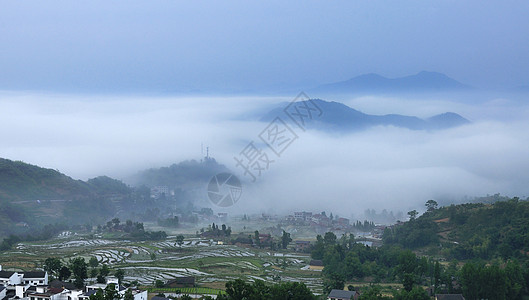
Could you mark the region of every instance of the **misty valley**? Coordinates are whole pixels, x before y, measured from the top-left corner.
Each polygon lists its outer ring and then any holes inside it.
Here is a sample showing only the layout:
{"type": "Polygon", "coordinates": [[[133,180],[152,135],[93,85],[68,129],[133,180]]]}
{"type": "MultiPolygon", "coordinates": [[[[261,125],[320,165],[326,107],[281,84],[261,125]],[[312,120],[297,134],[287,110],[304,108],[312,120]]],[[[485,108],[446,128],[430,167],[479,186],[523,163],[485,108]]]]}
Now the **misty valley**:
{"type": "MultiPolygon", "coordinates": [[[[90,139],[108,139],[111,147],[127,142],[128,132],[108,133],[107,127],[118,119],[142,141],[127,145],[139,151],[128,158],[120,157],[121,148],[110,157],[100,156],[98,163],[82,159],[98,149],[80,147],[73,157],[69,147],[55,149],[65,158],[59,169],[69,170],[68,161],[85,166],[84,181],[50,166],[46,168],[18,160],[0,158],[0,278],[5,299],[26,298],[31,300],[84,299],[97,300],[123,298],[128,300],[175,299],[440,299],[441,294],[468,299],[526,299],[529,295],[529,200],[511,194],[524,191],[526,176],[502,172],[512,162],[500,159],[495,170],[480,167],[483,160],[497,155],[497,145],[481,132],[486,127],[492,136],[508,127],[510,138],[525,137],[525,123],[494,123],[471,115],[477,104],[452,105],[436,103],[438,113],[432,116],[413,109],[419,103],[402,101],[421,117],[403,113],[380,113],[354,98],[347,104],[308,97],[303,92],[288,103],[271,99],[267,103],[212,113],[206,109],[213,102],[203,98],[194,110],[178,112],[187,101],[151,100],[152,115],[135,126],[135,109],[143,109],[142,101],[124,100],[87,104],[87,112],[77,116],[79,124],[89,124],[93,110],[102,105],[112,112],[128,109],[123,115],[104,114],[90,139]],[[171,149],[151,165],[152,149],[171,149]],[[151,132],[166,132],[167,122],[179,125],[168,135],[155,136],[151,132]],[[111,174],[89,177],[90,165],[111,174]],[[185,132],[195,126],[205,126],[188,139],[185,132]],[[460,141],[471,139],[475,145],[461,147],[460,141]],[[476,156],[473,148],[489,147],[476,156]],[[190,154],[178,150],[196,146],[190,154]],[[147,123],[154,131],[142,132],[147,123]],[[351,108],[356,102],[363,108],[351,108]]],[[[520,144],[515,142],[503,149],[518,159],[520,144]]],[[[527,157],[515,161],[526,165],[527,157]]],[[[232,98],[233,103],[243,103],[241,99],[232,98]]],[[[512,109],[512,102],[503,109],[512,109]]]]}

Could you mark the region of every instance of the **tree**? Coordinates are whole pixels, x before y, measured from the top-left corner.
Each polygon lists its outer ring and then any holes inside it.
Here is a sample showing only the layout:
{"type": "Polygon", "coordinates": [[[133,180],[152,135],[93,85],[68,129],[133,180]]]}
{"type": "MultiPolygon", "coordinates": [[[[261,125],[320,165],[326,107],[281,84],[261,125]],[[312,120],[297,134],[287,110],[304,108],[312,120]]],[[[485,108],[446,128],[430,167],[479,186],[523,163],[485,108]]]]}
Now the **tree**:
{"type": "Polygon", "coordinates": [[[504,268],[507,282],[507,292],[506,299],[521,299],[522,294],[522,290],[525,284],[522,271],[520,264],[516,261],[509,261],[504,268]]]}
{"type": "Polygon", "coordinates": [[[312,293],[308,287],[303,283],[297,282],[286,282],[284,283],[278,284],[270,286],[270,299],[281,299],[300,300],[304,300],[317,299],[312,293]]]}
{"type": "Polygon", "coordinates": [[[109,275],[110,271],[107,265],[105,264],[103,264],[99,272],[101,276],[105,277],[109,275]]]}
{"type": "Polygon", "coordinates": [[[435,290],[436,290],[440,282],[441,276],[440,264],[437,260],[434,267],[434,286],[435,290]]]}
{"type": "Polygon", "coordinates": [[[283,233],[281,241],[282,247],[284,249],[286,249],[288,245],[292,240],[291,236],[290,238],[290,233],[287,233],[287,232],[283,230],[283,233]]]}
{"type": "MultiPolygon", "coordinates": [[[[123,300],[134,300],[134,297],[132,293],[132,291],[129,287],[129,289],[127,289],[124,295],[123,300]]],[[[166,295],[162,296],[165,297],[165,296],[166,295]]]]}
{"type": "Polygon", "coordinates": [[[71,273],[70,269],[66,266],[62,266],[59,272],[59,280],[64,281],[70,278],[71,274],[71,273]]]}
{"type": "Polygon", "coordinates": [[[98,259],[96,257],[92,256],[89,261],[89,263],[88,263],[91,268],[95,268],[98,267],[99,263],[98,259]]]}
{"type": "Polygon", "coordinates": [[[83,257],[77,257],[73,259],[69,260],[70,268],[75,278],[75,282],[74,283],[77,288],[82,288],[84,285],[84,280],[88,277],[87,274],[87,264],[83,257]]]}
{"type": "Polygon", "coordinates": [[[261,245],[259,236],[259,232],[257,229],[254,233],[254,242],[257,247],[260,247],[261,245]]]}
{"type": "Polygon", "coordinates": [[[104,299],[107,300],[119,300],[121,297],[117,288],[116,289],[116,285],[113,283],[106,285],[104,292],[104,299]]]}
{"type": "Polygon", "coordinates": [[[478,295],[480,288],[479,275],[479,271],[477,267],[474,263],[469,262],[465,264],[462,268],[460,272],[460,276],[462,287],[463,295],[465,299],[472,300],[478,299],[478,295]]]}
{"type": "Polygon", "coordinates": [[[390,298],[382,295],[382,290],[381,286],[377,285],[373,285],[368,288],[368,289],[361,293],[359,300],[381,300],[392,299],[390,298]]]}
{"type": "Polygon", "coordinates": [[[121,285],[124,278],[125,273],[123,269],[119,269],[115,271],[114,276],[118,279],[118,283],[121,285]]]}
{"type": "Polygon", "coordinates": [[[176,238],[176,243],[181,247],[183,245],[184,241],[184,236],[182,235],[178,235],[176,238]]]}
{"type": "Polygon", "coordinates": [[[47,258],[44,263],[44,267],[43,265],[44,270],[48,272],[50,275],[54,275],[55,276],[59,275],[60,269],[62,268],[62,264],[59,258],[47,258]]]}
{"type": "Polygon", "coordinates": [[[155,260],[156,258],[156,254],[154,253],[150,253],[150,256],[151,260],[155,260]]]}
{"type": "Polygon", "coordinates": [[[434,200],[429,200],[425,203],[425,207],[426,206],[428,211],[432,211],[436,209],[437,209],[438,205],[438,203],[434,200]]]}
{"type": "Polygon", "coordinates": [[[105,300],[105,296],[103,291],[102,289],[98,289],[95,294],[90,295],[89,298],[91,300],[105,300]]]}
{"type": "Polygon", "coordinates": [[[164,282],[161,280],[155,280],[155,287],[158,288],[163,288],[164,286],[164,282]]]}
{"type": "Polygon", "coordinates": [[[418,266],[417,256],[410,250],[407,250],[400,253],[398,258],[399,264],[397,267],[397,271],[401,276],[401,280],[405,290],[409,292],[411,291],[415,282],[415,273],[418,266]]]}
{"type": "Polygon", "coordinates": [[[183,295],[179,298],[182,300],[192,300],[194,299],[190,296],[186,294],[183,295]]]}
{"type": "Polygon", "coordinates": [[[241,300],[246,299],[250,299],[249,296],[250,291],[248,286],[243,280],[239,279],[234,279],[236,280],[226,282],[225,286],[226,288],[226,292],[227,296],[226,299],[241,300]]]}
{"type": "Polygon", "coordinates": [[[98,282],[96,283],[100,283],[102,284],[106,282],[106,281],[105,277],[100,274],[98,274],[97,277],[96,281],[98,282]]]}
{"type": "Polygon", "coordinates": [[[100,271],[96,268],[92,268],[94,269],[91,269],[90,273],[90,277],[93,278],[97,277],[97,276],[99,272],[100,271]]]}
{"type": "Polygon", "coordinates": [[[345,284],[345,279],[342,274],[334,273],[324,278],[323,285],[323,289],[324,293],[329,293],[333,289],[338,289],[342,290],[344,288],[345,284]]]}
{"type": "Polygon", "coordinates": [[[326,232],[323,239],[325,246],[332,245],[334,245],[335,244],[337,239],[336,235],[332,232],[326,232]]]}
{"type": "Polygon", "coordinates": [[[418,212],[415,210],[411,210],[413,211],[410,211],[407,213],[410,219],[411,220],[415,220],[418,215],[418,212]]]}
{"type": "Polygon", "coordinates": [[[115,218],[111,221],[113,224],[114,228],[117,228],[119,226],[120,222],[119,218],[115,218]]]}
{"type": "Polygon", "coordinates": [[[321,235],[317,235],[317,240],[312,249],[311,253],[311,257],[314,259],[320,260],[323,259],[325,247],[322,236],[321,235]]]}
{"type": "Polygon", "coordinates": [[[418,286],[415,286],[414,288],[409,291],[405,290],[398,291],[394,292],[393,296],[395,300],[429,300],[430,298],[425,290],[418,286]]]}

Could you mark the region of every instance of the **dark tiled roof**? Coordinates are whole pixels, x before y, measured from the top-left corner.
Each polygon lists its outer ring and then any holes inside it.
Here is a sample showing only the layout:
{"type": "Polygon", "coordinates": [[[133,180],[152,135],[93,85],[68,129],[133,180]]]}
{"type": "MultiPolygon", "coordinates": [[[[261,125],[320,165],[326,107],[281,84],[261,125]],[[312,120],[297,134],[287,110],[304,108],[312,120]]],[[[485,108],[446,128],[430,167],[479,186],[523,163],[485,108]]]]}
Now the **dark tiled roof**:
{"type": "Polygon", "coordinates": [[[90,296],[96,293],[98,291],[96,290],[91,290],[89,291],[84,293],[83,296],[90,296]]]}
{"type": "Polygon", "coordinates": [[[157,296],[153,296],[151,300],[172,300],[169,298],[157,296]]]}
{"type": "Polygon", "coordinates": [[[435,297],[436,299],[441,300],[463,300],[465,299],[462,294],[436,294],[435,297]]]}
{"type": "Polygon", "coordinates": [[[74,284],[69,282],[64,282],[59,280],[55,280],[49,283],[50,288],[51,287],[56,288],[64,288],[70,290],[75,290],[76,288],[74,284]]]}
{"type": "Polygon", "coordinates": [[[323,261],[321,260],[311,260],[309,264],[309,265],[314,266],[324,266],[323,263],[323,261]]]}
{"type": "Polygon", "coordinates": [[[20,273],[24,275],[24,279],[37,278],[44,278],[45,276],[45,271],[32,271],[30,272],[26,272],[20,273]]]}
{"type": "Polygon", "coordinates": [[[2,285],[0,285],[0,292],[4,290],[6,288],[2,285]]]}
{"type": "Polygon", "coordinates": [[[344,290],[332,289],[328,296],[330,298],[347,299],[351,299],[355,296],[356,292],[354,291],[346,291],[344,290]]]}
{"type": "Polygon", "coordinates": [[[8,278],[12,276],[15,272],[11,271],[0,271],[0,278],[8,278]]]}
{"type": "Polygon", "coordinates": [[[52,287],[48,289],[49,292],[53,294],[58,294],[62,292],[64,290],[61,288],[54,288],[52,287]]]}

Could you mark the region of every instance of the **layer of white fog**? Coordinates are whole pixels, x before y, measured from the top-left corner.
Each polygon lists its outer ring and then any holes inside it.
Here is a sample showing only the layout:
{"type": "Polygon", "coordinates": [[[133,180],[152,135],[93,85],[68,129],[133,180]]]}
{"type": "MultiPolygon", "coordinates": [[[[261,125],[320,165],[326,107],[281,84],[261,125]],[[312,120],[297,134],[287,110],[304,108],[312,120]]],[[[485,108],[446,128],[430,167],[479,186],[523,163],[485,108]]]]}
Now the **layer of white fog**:
{"type": "MultiPolygon", "coordinates": [[[[525,198],[529,193],[529,120],[529,106],[522,101],[497,97],[482,97],[479,102],[440,96],[434,99],[382,97],[332,98],[364,112],[374,114],[396,113],[426,117],[449,111],[458,113],[472,121],[470,125],[439,131],[416,131],[392,127],[378,127],[348,134],[332,134],[316,131],[298,131],[299,138],[258,177],[256,182],[245,181],[241,200],[227,211],[283,212],[296,210],[335,211],[344,216],[360,213],[369,208],[402,211],[423,207],[426,200],[435,199],[442,203],[449,201],[462,202],[464,198],[498,193],[525,198]]],[[[258,135],[268,124],[255,121],[255,116],[266,112],[275,104],[290,101],[291,97],[133,97],[46,95],[2,93],[0,97],[0,157],[55,169],[76,179],[86,179],[101,175],[122,179],[146,168],[167,166],[188,159],[202,159],[201,145],[209,147],[210,155],[230,169],[242,179],[246,178],[233,159],[251,141],[258,142],[258,135]]]]}

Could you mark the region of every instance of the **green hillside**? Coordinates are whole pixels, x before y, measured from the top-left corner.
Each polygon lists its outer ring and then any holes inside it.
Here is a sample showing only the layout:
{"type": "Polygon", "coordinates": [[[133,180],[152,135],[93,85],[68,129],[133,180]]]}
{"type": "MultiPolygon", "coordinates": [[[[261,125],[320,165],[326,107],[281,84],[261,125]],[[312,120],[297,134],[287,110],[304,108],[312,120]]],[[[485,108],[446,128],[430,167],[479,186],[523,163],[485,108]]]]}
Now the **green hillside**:
{"type": "Polygon", "coordinates": [[[72,199],[77,199],[81,197],[86,197],[92,194],[91,187],[86,183],[82,181],[73,179],[55,170],[43,168],[18,161],[13,161],[0,158],[0,199],[15,200],[61,199],[65,198],[72,199]]]}
{"type": "Polygon", "coordinates": [[[432,252],[439,251],[443,256],[460,260],[479,258],[483,259],[504,258],[510,258],[527,259],[529,251],[529,202],[514,198],[507,201],[498,201],[491,204],[483,204],[479,203],[471,204],[452,205],[428,211],[419,217],[386,230],[384,234],[384,242],[388,244],[399,244],[410,249],[421,249],[432,252]]]}
{"type": "Polygon", "coordinates": [[[58,223],[74,225],[101,222],[112,216],[116,212],[115,200],[124,198],[131,193],[131,189],[120,181],[103,176],[91,179],[86,182],[79,180],[75,180],[55,170],[43,168],[22,162],[0,158],[0,237],[13,233],[19,234],[29,232],[46,224],[54,224],[58,223]]]}

